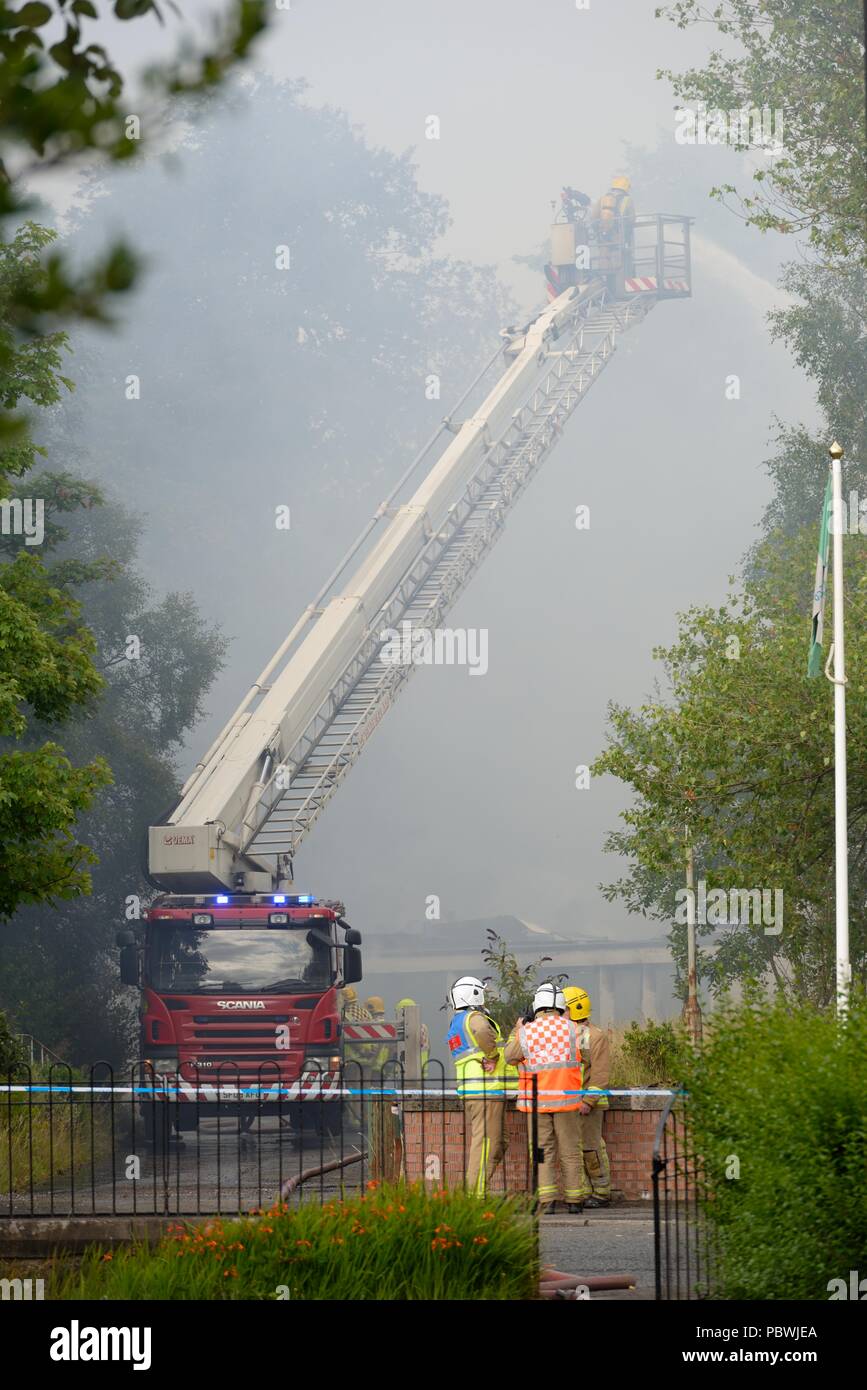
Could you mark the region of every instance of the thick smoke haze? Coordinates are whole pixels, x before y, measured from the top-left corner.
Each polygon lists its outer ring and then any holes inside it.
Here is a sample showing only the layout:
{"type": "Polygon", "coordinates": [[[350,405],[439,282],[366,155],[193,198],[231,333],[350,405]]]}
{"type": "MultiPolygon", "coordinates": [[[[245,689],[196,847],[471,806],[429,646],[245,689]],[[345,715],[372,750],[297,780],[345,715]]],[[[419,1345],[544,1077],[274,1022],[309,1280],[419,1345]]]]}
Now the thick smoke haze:
{"type": "MultiPolygon", "coordinates": [[[[391,930],[422,919],[429,894],[457,919],[513,914],[560,932],[628,936],[659,933],[603,901],[596,885],[622,872],[601,851],[625,799],[613,782],[575,790],[575,767],[592,762],[604,742],[607,702],[640,703],[659,674],[650,651],[673,638],[678,609],[723,599],[771,491],[763,468],[774,418],[813,420],[812,395],[783,349],[769,342],[764,314],[782,299],[774,280],[791,245],[749,231],[707,196],[713,184],[748,177],[747,161],[727,150],[676,145],[672,94],[655,70],[690,66],[706,53],[701,29],[684,34],[653,16],[654,0],[597,0],[585,11],[564,0],[424,4],[297,1],[277,18],[246,77],[178,135],[169,164],[156,159],[75,189],[51,187],[72,244],[83,254],[122,231],[151,262],[116,334],[78,334],[70,371],[79,387],[66,413],[82,467],[146,519],[141,558],[156,590],[188,590],[231,645],[182,772],[192,765],[418,447],[492,348],[503,319],[542,302],[543,278],[512,259],[539,250],[564,183],[598,196],[618,169],[630,172],[637,212],[670,211],[694,216],[693,300],[663,303],[619,347],[448,622],[489,631],[489,670],[483,679],[451,666],[422,669],[381,726],[295,861],[298,888],[344,897],[357,926],[391,930]],[[275,246],[292,246],[292,270],[274,272],[275,246]],[[425,400],[425,374],[441,375],[442,400],[425,400]],[[292,530],[275,530],[274,508],[291,506],[292,530]],[[141,376],[141,401],[124,399],[127,374],[141,376]],[[578,505],[590,507],[590,530],[575,529],[578,505]],[[429,115],[440,117],[440,139],[424,138],[429,115]],[[726,399],[726,379],[740,377],[740,399],[726,399]]],[[[153,55],[127,48],[131,64],[153,55]]]]}

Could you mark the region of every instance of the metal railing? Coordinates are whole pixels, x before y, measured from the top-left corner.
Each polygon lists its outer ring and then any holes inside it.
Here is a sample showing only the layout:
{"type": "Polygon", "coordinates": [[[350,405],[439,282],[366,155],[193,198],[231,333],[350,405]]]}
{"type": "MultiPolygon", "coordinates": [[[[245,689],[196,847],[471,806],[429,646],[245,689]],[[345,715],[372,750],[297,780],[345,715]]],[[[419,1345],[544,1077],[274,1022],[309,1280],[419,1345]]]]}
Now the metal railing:
{"type": "Polygon", "coordinates": [[[515,1122],[512,1103],[480,1102],[474,1127],[441,1063],[432,1060],[419,1080],[409,1079],[395,1061],[376,1071],[348,1061],[339,1072],[309,1067],[290,1085],[276,1063],[262,1063],[255,1083],[232,1062],[191,1075],[159,1075],[137,1066],[120,1073],[105,1062],[75,1073],[67,1064],[54,1064],[35,1075],[28,1066],[0,1076],[0,1215],[9,1218],[110,1215],[142,1216],[235,1214],[312,1197],[327,1200],[364,1189],[369,1181],[419,1181],[434,1186],[472,1185],[479,1194],[536,1191],[538,1154],[535,1112],[515,1122]],[[493,1163],[502,1121],[510,1126],[511,1140],[501,1161],[493,1163]],[[486,1178],[478,1178],[480,1147],[484,1152],[486,1178]]]}
{"type": "Polygon", "coordinates": [[[23,1033],[13,1035],[22,1046],[27,1055],[30,1066],[38,1065],[43,1066],[53,1064],[67,1065],[61,1057],[32,1035],[23,1033]]]}
{"type": "Polygon", "coordinates": [[[683,1093],[674,1093],[661,1113],[655,1136],[652,1164],[654,1235],[655,1295],[658,1301],[699,1299],[710,1296],[711,1255],[708,1231],[702,1219],[702,1203],[706,1195],[701,1159],[694,1152],[688,1126],[688,1100],[683,1093]]]}

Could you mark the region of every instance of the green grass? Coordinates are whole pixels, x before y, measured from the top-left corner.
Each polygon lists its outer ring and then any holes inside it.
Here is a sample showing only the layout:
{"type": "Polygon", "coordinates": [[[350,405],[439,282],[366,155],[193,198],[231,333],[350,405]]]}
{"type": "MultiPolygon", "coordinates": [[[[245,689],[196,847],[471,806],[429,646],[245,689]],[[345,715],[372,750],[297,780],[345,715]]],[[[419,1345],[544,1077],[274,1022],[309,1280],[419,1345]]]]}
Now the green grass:
{"type": "Polygon", "coordinates": [[[136,1244],[114,1252],[89,1251],[74,1274],[59,1275],[47,1292],[50,1298],[145,1300],[522,1300],[537,1297],[539,1274],[536,1238],[526,1199],[481,1200],[452,1189],[428,1194],[419,1187],[370,1185],[363,1195],[327,1203],[309,1202],[292,1211],[283,1206],[238,1220],[176,1225],[157,1245],[136,1244]]]}
{"type": "MultiPolygon", "coordinates": [[[[27,1192],[32,1181],[34,1188],[44,1187],[53,1178],[69,1174],[109,1156],[111,1152],[111,1124],[108,1104],[91,1106],[88,1100],[57,1096],[49,1107],[46,1094],[37,1094],[31,1106],[25,1093],[15,1092],[0,1096],[0,1191],[27,1192]]],[[[43,1079],[34,1066],[32,1077],[34,1084],[43,1079]]],[[[70,1084],[69,1074],[63,1073],[62,1084],[70,1084]]],[[[13,1074],[13,1083],[24,1079],[13,1074]]],[[[80,1079],[74,1073],[72,1081],[80,1079]]]]}

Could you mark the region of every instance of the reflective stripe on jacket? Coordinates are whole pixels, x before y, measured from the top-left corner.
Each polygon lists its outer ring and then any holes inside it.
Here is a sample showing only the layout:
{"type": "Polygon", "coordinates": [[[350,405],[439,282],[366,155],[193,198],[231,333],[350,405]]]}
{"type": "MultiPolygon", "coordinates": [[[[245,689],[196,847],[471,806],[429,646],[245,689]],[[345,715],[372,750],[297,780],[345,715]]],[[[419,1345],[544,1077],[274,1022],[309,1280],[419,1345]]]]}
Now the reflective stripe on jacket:
{"type": "Polygon", "coordinates": [[[517,1092],[518,1085],[518,1070],[513,1066],[507,1066],[504,1059],[502,1033],[495,1020],[477,1010],[463,1009],[454,1014],[445,1039],[455,1066],[458,1094],[464,1098],[502,1099],[517,1092]],[[496,1053],[494,1070],[486,1072],[481,1064],[488,1054],[480,1045],[472,1029],[470,1021],[473,1016],[485,1019],[495,1038],[496,1053]]]}
{"type": "Polygon", "coordinates": [[[570,1019],[551,1013],[546,1013],[519,1027],[517,1035],[523,1054],[519,1075],[518,1110],[529,1111],[534,1103],[532,1077],[536,1076],[536,1108],[541,1113],[576,1110],[582,1102],[583,1067],[581,1059],[578,1026],[570,1019]]]}

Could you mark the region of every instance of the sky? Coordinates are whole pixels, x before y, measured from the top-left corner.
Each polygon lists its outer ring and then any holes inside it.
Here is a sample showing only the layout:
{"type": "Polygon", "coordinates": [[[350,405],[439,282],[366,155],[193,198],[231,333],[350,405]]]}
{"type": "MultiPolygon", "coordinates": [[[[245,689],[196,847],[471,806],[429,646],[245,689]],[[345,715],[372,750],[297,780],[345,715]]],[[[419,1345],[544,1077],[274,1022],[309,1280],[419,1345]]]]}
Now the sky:
{"type": "MultiPolygon", "coordinates": [[[[811,388],[781,348],[769,340],[764,315],[784,300],[774,283],[791,245],[749,230],[707,198],[708,189],[744,164],[727,150],[676,145],[672,89],[656,72],[704,62],[708,30],[681,32],[653,15],[657,0],[506,0],[372,0],[292,0],[257,49],[251,71],[306,81],[305,103],[344,110],[367,144],[412,154],[421,188],[446,197],[451,214],[441,251],[478,264],[491,264],[525,311],[543,298],[539,277],[512,259],[536,251],[547,234],[552,202],[567,183],[597,195],[640,148],[682,200],[677,207],[656,209],[636,182],[637,211],[674,211],[694,216],[694,298],[661,304],[628,337],[573,417],[559,445],[509,520],[505,534],[449,617],[451,625],[488,629],[490,670],[481,680],[454,666],[417,672],[316,827],[295,864],[299,888],[345,899],[356,926],[392,931],[422,919],[431,894],[452,921],[510,913],[559,932],[632,938],[660,933],[604,901],[597,887],[625,870],[603,854],[602,842],[628,800],[622,788],[606,779],[577,790],[574,769],[590,763],[604,745],[607,702],[636,705],[651,694],[658,671],[651,649],[674,638],[678,609],[721,602],[757,527],[771,489],[761,463],[769,456],[773,419],[814,420],[811,388]],[[578,505],[590,507],[590,529],[575,530],[578,505]],[[439,118],[439,140],[424,136],[430,116],[439,118]],[[739,398],[726,398],[730,376],[740,379],[739,398]]],[[[243,497],[256,490],[257,449],[252,442],[241,477],[216,463],[210,505],[231,542],[219,555],[181,546],[150,496],[146,467],[126,482],[131,500],[149,512],[142,560],[156,586],[192,589],[208,619],[221,624],[232,640],[228,665],[208,698],[209,716],[185,750],[188,767],[206,746],[370,511],[372,480],[358,477],[357,495],[339,509],[324,490],[316,505],[316,557],[303,565],[265,553],[246,525],[243,497]]],[[[165,52],[178,23],[170,18],[164,32],[147,23],[101,26],[128,70],[165,52]]],[[[273,179],[282,132],[274,130],[270,157],[250,150],[264,180],[273,179]]],[[[67,213],[74,191],[67,181],[40,189],[67,213]]],[[[375,426],[366,425],[357,456],[360,472],[375,449],[375,426]]],[[[231,389],[254,391],[235,361],[231,389]]],[[[220,453],[202,419],[200,448],[220,453]]]]}

